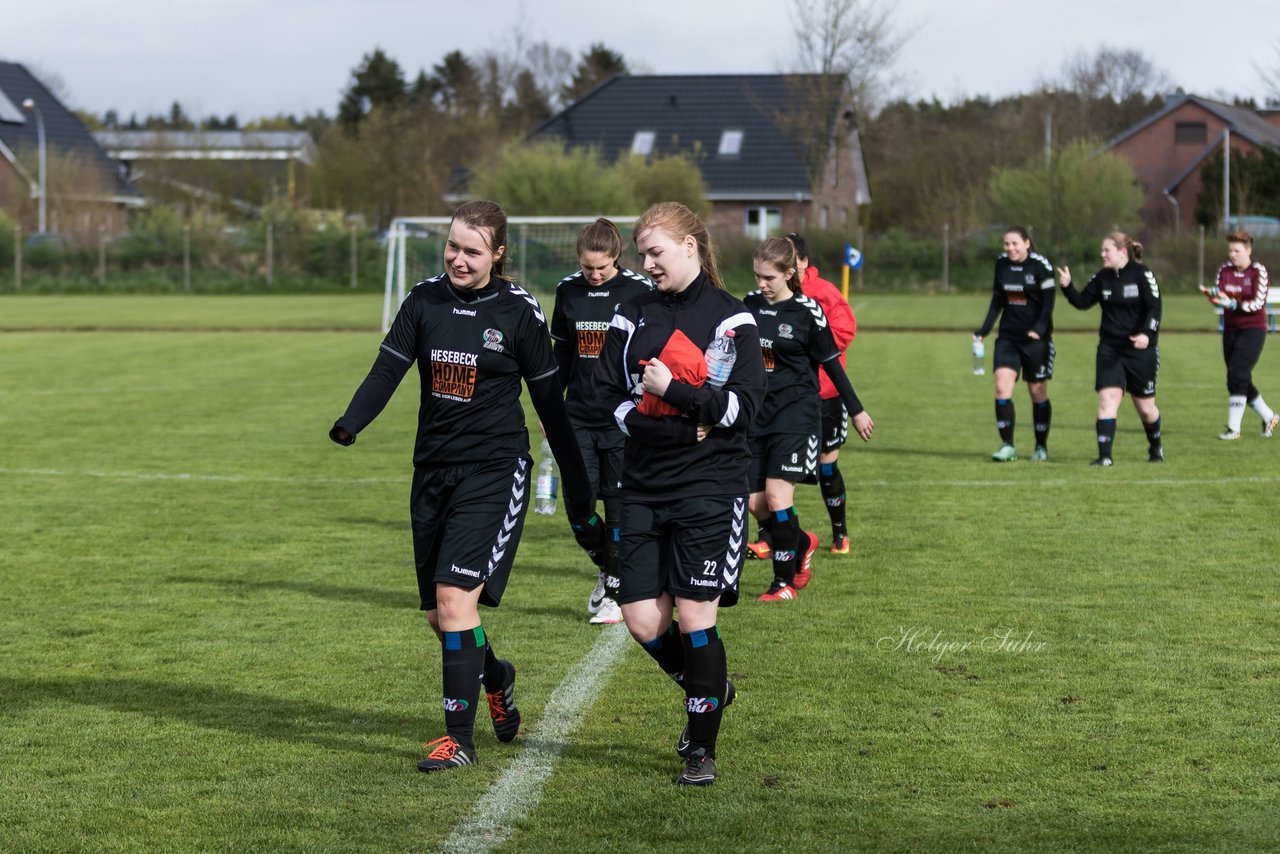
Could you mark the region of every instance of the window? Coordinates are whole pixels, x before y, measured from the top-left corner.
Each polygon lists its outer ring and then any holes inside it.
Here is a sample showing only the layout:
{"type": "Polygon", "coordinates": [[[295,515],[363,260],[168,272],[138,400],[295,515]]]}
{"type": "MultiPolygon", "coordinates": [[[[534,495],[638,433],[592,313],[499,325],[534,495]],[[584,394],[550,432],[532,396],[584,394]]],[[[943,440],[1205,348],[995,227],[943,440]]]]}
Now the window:
{"type": "Polygon", "coordinates": [[[719,156],[730,157],[736,157],[741,153],[741,149],[744,133],[742,130],[724,130],[721,135],[718,152],[719,156]]]}
{"type": "Polygon", "coordinates": [[[824,205],[820,208],[819,215],[819,228],[825,230],[829,227],[829,207],[824,205]]]}
{"type": "Polygon", "coordinates": [[[1203,122],[1177,122],[1175,128],[1175,145],[1189,144],[1203,145],[1208,143],[1207,125],[1203,122]]]}
{"type": "Polygon", "coordinates": [[[840,209],[841,213],[841,228],[847,228],[849,224],[849,210],[847,207],[843,207],[840,209]]]}
{"type": "Polygon", "coordinates": [[[0,122],[16,124],[25,124],[26,117],[23,111],[0,90],[0,122]]]}
{"type": "Polygon", "coordinates": [[[749,237],[753,237],[763,240],[769,236],[781,233],[781,208],[752,207],[746,209],[744,234],[749,237]]]}
{"type": "Polygon", "coordinates": [[[656,135],[655,131],[649,130],[640,130],[635,133],[631,149],[632,154],[643,156],[648,156],[652,153],[656,135]]]}

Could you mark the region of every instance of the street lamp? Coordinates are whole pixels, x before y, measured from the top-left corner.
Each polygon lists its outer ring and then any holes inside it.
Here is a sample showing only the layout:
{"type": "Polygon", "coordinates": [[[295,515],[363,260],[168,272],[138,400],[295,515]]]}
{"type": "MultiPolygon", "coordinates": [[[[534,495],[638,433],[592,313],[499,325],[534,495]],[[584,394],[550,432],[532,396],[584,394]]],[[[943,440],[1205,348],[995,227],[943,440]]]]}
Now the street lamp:
{"type": "Polygon", "coordinates": [[[22,103],[23,107],[33,111],[36,117],[38,144],[38,170],[39,192],[38,223],[40,233],[44,233],[46,229],[46,202],[47,196],[46,173],[46,147],[45,128],[41,111],[33,99],[27,98],[22,103]]]}

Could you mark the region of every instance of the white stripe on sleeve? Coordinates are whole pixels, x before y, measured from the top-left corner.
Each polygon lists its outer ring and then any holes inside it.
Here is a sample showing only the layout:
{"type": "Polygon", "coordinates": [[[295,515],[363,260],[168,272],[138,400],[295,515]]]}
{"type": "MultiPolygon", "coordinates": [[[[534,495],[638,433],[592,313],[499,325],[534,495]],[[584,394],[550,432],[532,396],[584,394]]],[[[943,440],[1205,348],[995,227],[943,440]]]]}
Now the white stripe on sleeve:
{"type": "Polygon", "coordinates": [[[620,430],[629,437],[630,435],[625,422],[626,417],[630,412],[636,408],[634,403],[630,401],[625,401],[616,408],[614,412],[614,418],[620,430]]]}
{"type": "Polygon", "coordinates": [[[735,392],[729,391],[728,396],[725,414],[715,426],[722,427],[729,427],[733,425],[737,418],[740,411],[740,405],[738,396],[735,392]]]}

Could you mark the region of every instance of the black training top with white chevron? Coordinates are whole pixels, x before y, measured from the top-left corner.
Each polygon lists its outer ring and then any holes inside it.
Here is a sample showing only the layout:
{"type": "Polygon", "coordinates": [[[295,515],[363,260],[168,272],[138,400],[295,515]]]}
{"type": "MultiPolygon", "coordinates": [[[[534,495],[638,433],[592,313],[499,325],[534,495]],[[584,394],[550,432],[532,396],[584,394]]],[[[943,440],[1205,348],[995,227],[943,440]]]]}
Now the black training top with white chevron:
{"type": "Polygon", "coordinates": [[[381,346],[383,352],[409,363],[418,362],[421,384],[421,400],[414,456],[414,466],[440,466],[526,455],[530,449],[520,398],[521,380],[537,381],[557,372],[545,317],[535,297],[512,282],[495,277],[485,287],[471,292],[455,289],[443,274],[415,285],[406,298],[381,346]]]}
{"type": "Polygon", "coordinates": [[[817,435],[820,421],[820,404],[817,368],[820,363],[840,357],[825,315],[817,301],[798,293],[786,300],[770,304],[759,290],[744,297],[744,304],[756,319],[768,382],[768,391],[760,410],[751,426],[750,435],[773,433],[817,435]]]}

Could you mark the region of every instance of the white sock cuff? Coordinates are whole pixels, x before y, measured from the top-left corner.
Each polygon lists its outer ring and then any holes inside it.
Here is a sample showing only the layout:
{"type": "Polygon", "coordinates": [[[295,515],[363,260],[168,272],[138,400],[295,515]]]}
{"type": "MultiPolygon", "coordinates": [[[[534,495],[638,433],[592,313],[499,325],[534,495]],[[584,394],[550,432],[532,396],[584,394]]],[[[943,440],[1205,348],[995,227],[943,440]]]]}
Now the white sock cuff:
{"type": "Polygon", "coordinates": [[[1267,405],[1263,398],[1259,395],[1249,402],[1249,404],[1265,423],[1269,423],[1276,413],[1267,405]]]}
{"type": "Polygon", "coordinates": [[[1245,396],[1233,396],[1229,396],[1228,429],[1233,432],[1239,432],[1240,430],[1244,413],[1246,402],[1245,396]]]}

